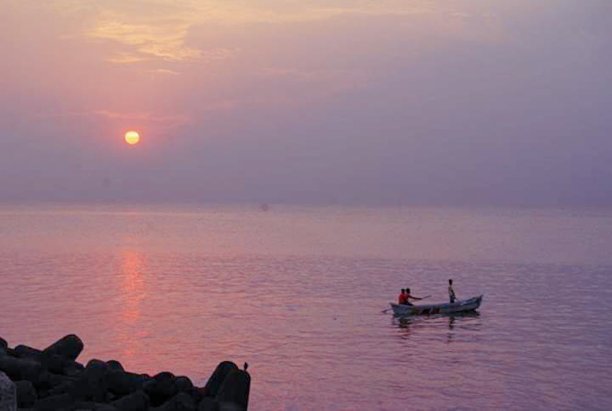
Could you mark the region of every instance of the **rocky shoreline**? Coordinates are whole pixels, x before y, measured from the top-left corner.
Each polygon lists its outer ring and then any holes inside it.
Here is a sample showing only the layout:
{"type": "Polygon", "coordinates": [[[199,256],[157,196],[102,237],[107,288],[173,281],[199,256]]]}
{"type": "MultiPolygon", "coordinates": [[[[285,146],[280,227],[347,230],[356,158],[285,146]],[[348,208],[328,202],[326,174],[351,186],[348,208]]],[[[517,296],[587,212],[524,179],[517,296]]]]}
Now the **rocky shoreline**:
{"type": "Polygon", "coordinates": [[[67,335],[42,351],[22,344],[11,349],[5,340],[0,337],[0,411],[28,410],[39,411],[75,411],[80,410],[115,411],[247,411],[251,377],[246,370],[239,369],[234,363],[226,361],[219,364],[204,387],[196,387],[188,377],[174,375],[170,372],[161,372],[153,376],[126,371],[120,363],[114,360],[106,361],[92,359],[85,366],[76,360],[85,346],[77,335],[67,335]]]}

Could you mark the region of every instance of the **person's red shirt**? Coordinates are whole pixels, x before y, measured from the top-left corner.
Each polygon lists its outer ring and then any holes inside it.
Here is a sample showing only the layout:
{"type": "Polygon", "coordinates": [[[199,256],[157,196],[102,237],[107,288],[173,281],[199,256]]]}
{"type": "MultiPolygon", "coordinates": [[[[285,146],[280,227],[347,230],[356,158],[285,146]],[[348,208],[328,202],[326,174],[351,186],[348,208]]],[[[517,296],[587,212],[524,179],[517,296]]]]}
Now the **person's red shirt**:
{"type": "Polygon", "coordinates": [[[398,295],[398,303],[401,304],[407,304],[408,301],[407,294],[403,293],[400,293],[399,297],[398,295]]]}

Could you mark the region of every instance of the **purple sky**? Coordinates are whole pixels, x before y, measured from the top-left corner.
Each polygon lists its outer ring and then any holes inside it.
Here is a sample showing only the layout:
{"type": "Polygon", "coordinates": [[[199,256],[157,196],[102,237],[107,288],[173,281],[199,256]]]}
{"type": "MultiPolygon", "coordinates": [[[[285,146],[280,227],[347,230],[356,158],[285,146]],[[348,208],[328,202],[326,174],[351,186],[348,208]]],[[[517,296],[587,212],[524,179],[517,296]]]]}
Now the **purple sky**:
{"type": "Polygon", "coordinates": [[[612,1],[604,0],[308,1],[245,1],[163,0],[55,1],[3,0],[0,24],[0,201],[179,201],[392,204],[503,204],[612,205],[612,1]],[[128,148],[122,134],[131,128],[141,132],[142,144],[128,148]]]}

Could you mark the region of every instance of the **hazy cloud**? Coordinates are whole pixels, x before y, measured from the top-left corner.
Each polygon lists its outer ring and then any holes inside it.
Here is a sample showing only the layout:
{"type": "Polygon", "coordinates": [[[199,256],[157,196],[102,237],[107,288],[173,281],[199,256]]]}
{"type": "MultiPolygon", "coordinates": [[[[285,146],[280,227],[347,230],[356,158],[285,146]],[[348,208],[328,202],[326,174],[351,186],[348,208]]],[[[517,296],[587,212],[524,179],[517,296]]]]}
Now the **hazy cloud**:
{"type": "Polygon", "coordinates": [[[612,121],[608,111],[612,104],[611,2],[605,1],[550,0],[368,1],[121,1],[56,1],[46,3],[8,0],[0,18],[0,183],[3,199],[254,201],[459,204],[612,204],[612,121]],[[123,131],[133,128],[140,130],[144,140],[136,150],[126,150],[122,141],[123,131]]]}

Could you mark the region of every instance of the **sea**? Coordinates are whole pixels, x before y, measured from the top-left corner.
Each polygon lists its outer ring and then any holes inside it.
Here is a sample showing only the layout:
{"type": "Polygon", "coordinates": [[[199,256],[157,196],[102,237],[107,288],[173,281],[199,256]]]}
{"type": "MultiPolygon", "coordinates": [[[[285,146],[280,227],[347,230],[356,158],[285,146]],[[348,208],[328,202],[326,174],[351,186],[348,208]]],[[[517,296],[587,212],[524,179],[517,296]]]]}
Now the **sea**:
{"type": "Polygon", "coordinates": [[[75,333],[86,343],[80,361],[118,359],[128,370],[152,374],[167,370],[190,377],[195,384],[203,386],[219,361],[248,362],[252,379],[249,410],[612,410],[612,209],[572,208],[365,207],[261,205],[37,205],[0,205],[0,335],[12,345],[23,344],[43,348],[66,334],[75,333]],[[430,296],[426,302],[446,302],[449,277],[459,298],[485,295],[478,313],[461,316],[438,316],[398,319],[385,311],[403,288],[410,287],[414,296],[430,296]]]}

